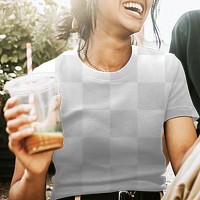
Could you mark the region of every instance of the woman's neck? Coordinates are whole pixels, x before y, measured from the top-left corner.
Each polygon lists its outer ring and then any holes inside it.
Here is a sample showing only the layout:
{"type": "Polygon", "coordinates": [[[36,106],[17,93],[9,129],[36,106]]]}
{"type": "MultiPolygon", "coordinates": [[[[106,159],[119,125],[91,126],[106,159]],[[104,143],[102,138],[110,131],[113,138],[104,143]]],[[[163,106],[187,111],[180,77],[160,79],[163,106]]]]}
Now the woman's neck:
{"type": "Polygon", "coordinates": [[[125,66],[129,59],[130,59],[132,51],[131,44],[131,39],[132,38],[128,37],[125,39],[116,39],[111,36],[107,35],[105,35],[93,34],[89,41],[88,47],[87,48],[85,52],[85,60],[84,58],[85,63],[91,67],[101,71],[105,71],[112,72],[120,70],[124,66],[125,66]]]}

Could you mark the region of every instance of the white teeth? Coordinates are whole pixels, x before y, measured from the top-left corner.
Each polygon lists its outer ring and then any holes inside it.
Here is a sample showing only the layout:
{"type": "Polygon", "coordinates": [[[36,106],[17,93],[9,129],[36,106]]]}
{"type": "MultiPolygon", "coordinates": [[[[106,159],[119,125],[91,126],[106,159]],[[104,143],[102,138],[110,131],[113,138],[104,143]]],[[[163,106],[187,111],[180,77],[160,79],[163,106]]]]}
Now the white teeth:
{"type": "MultiPolygon", "coordinates": [[[[123,4],[125,8],[130,8],[137,9],[138,13],[141,14],[143,10],[143,8],[140,4],[132,2],[127,2],[123,4]]],[[[135,11],[131,11],[135,13],[137,12],[135,11]]]]}

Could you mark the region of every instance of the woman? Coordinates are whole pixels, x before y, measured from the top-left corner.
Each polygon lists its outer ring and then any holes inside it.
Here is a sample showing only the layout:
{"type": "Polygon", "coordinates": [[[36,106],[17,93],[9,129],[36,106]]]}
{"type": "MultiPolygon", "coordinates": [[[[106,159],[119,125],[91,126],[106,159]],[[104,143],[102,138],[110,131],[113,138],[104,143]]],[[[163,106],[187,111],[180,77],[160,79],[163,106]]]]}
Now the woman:
{"type": "Polygon", "coordinates": [[[10,134],[9,141],[9,146],[16,156],[16,166],[10,189],[10,200],[41,200],[45,199],[45,184],[47,171],[53,156],[56,172],[54,179],[55,186],[52,195],[52,199],[112,200],[119,199],[135,199],[156,200],[161,198],[162,189],[166,189],[164,173],[166,169],[164,156],[162,150],[161,134],[164,122],[167,145],[174,172],[177,173],[190,147],[197,141],[192,117],[198,117],[190,98],[181,64],[173,55],[154,50],[141,47],[131,46],[131,35],[141,29],[151,7],[152,17],[158,2],[150,0],[136,1],[112,0],[72,0],[72,16],[67,17],[65,29],[59,35],[67,40],[71,33],[78,31],[81,41],[77,50],[66,52],[57,58],[39,67],[34,71],[55,71],[61,75],[62,79],[60,86],[60,91],[62,98],[61,112],[62,116],[64,140],[64,147],[60,150],[32,155],[28,155],[23,145],[23,139],[34,133],[34,128],[20,128],[24,125],[28,125],[35,120],[35,116],[28,116],[30,109],[29,105],[17,106],[17,98],[9,99],[5,107],[5,116],[8,122],[7,129],[10,134]]]}

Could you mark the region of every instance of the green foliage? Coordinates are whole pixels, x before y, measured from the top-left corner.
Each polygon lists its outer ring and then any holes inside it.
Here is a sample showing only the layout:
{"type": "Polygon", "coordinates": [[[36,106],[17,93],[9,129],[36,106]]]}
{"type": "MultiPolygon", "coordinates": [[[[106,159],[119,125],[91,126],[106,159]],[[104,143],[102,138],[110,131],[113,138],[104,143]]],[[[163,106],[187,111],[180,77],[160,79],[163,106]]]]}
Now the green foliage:
{"type": "Polygon", "coordinates": [[[46,8],[43,14],[38,14],[38,19],[36,22],[36,27],[38,27],[33,30],[33,37],[32,41],[33,49],[33,64],[34,66],[38,66],[42,63],[51,59],[55,57],[60,53],[61,53],[61,48],[63,51],[63,43],[62,43],[55,39],[56,32],[55,29],[55,25],[58,21],[58,17],[56,17],[56,13],[58,12],[56,6],[51,6],[51,9],[46,8]]]}
{"type": "Polygon", "coordinates": [[[36,8],[33,8],[33,11],[30,12],[30,6],[32,7],[29,2],[23,3],[19,5],[18,3],[12,4],[6,4],[0,5],[0,19],[1,17],[0,35],[5,35],[5,38],[1,39],[0,40],[0,60],[1,68],[5,67],[7,65],[13,67],[17,66],[15,65],[23,66],[25,62],[26,56],[26,43],[31,41],[31,33],[35,24],[36,17],[34,13],[36,12],[36,8]],[[26,21],[25,19],[24,15],[25,17],[26,15],[26,21]]]}
{"type": "Polygon", "coordinates": [[[54,26],[59,17],[59,10],[57,5],[55,1],[51,0],[45,0],[45,4],[43,6],[43,10],[39,11],[37,7],[33,3],[33,1],[29,0],[19,0],[15,3],[7,4],[0,3],[0,36],[5,36],[5,38],[0,38],[0,67],[2,68],[8,65],[13,68],[17,65],[23,68],[24,73],[26,73],[26,43],[32,43],[33,51],[33,67],[37,67],[44,62],[54,58],[61,53],[58,49],[61,49],[61,43],[54,39],[56,34],[55,31],[54,26]]]}
{"type": "Polygon", "coordinates": [[[55,39],[56,32],[54,27],[59,19],[59,15],[62,10],[58,11],[58,6],[54,0],[45,0],[40,9],[34,5],[32,0],[19,0],[14,3],[1,3],[4,1],[1,1],[0,6],[0,68],[0,88],[1,92],[3,89],[3,85],[5,81],[9,80],[8,73],[15,74],[16,66],[21,66],[20,74],[26,73],[27,69],[26,52],[26,43],[32,43],[33,68],[38,66],[45,62],[54,58],[61,53],[61,48],[63,52],[64,50],[62,44],[55,39]]]}

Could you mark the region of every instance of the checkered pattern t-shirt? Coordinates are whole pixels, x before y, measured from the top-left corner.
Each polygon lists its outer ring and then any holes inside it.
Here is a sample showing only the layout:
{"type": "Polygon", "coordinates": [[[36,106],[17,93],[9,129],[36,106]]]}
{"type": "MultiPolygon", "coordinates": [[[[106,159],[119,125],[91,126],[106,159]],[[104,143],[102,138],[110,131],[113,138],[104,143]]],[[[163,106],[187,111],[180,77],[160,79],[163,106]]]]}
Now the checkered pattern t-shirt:
{"type": "Polygon", "coordinates": [[[116,72],[100,72],[86,66],[79,58],[76,51],[66,52],[55,59],[39,67],[36,71],[49,71],[54,70],[60,74],[62,81],[60,85],[60,92],[62,96],[62,101],[61,110],[64,139],[64,146],[62,149],[55,151],[53,160],[56,168],[56,174],[54,178],[55,186],[52,196],[53,199],[82,194],[103,193],[107,192],[125,190],[158,191],[165,189],[165,178],[163,175],[166,169],[164,156],[162,152],[161,130],[165,121],[176,116],[187,116],[198,117],[190,98],[182,66],[175,56],[156,50],[134,46],[132,56],[127,64],[120,70],[116,72]]]}

